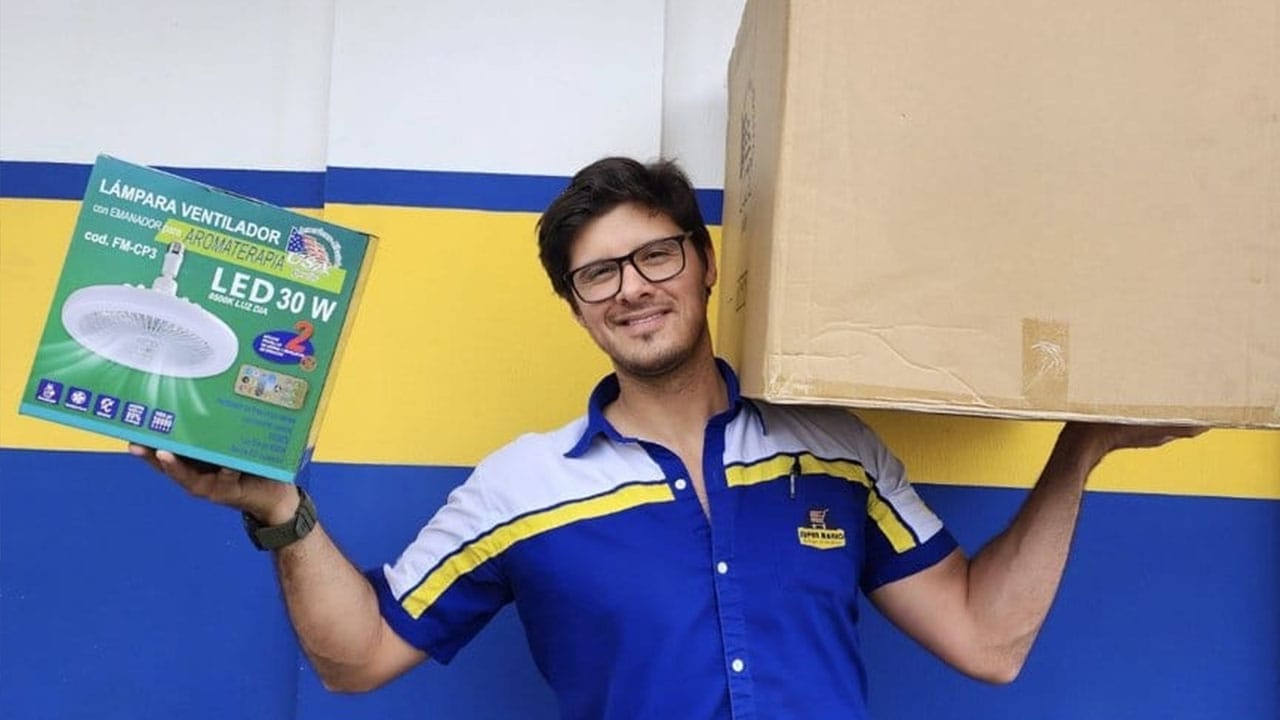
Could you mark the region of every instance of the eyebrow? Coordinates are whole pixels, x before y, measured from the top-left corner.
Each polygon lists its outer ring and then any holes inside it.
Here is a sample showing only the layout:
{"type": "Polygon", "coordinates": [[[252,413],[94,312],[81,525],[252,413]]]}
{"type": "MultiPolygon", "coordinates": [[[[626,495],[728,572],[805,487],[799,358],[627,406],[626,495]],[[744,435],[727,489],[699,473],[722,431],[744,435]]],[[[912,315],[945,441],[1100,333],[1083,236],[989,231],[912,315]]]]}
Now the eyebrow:
{"type": "Polygon", "coordinates": [[[653,238],[644,241],[633,247],[628,251],[620,255],[613,255],[585,261],[578,265],[574,266],[570,266],[569,272],[573,272],[577,270],[594,264],[600,262],[614,261],[625,257],[640,248],[653,243],[691,235],[691,231],[685,231],[681,230],[671,234],[653,238]]]}

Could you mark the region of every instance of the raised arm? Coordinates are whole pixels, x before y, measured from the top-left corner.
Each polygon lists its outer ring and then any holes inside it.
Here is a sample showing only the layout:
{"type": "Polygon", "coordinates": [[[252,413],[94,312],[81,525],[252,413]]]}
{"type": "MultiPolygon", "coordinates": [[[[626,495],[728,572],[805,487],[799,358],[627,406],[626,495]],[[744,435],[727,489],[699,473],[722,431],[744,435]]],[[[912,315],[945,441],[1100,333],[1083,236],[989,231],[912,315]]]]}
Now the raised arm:
{"type": "MultiPolygon", "coordinates": [[[[379,687],[426,659],[426,655],[403,640],[387,624],[380,614],[375,591],[365,577],[346,559],[325,532],[323,525],[318,525],[303,538],[272,553],[289,614],[302,647],[328,690],[357,693],[379,687]]],[[[277,525],[293,519],[299,505],[299,494],[294,486],[223,468],[205,472],[171,454],[131,444],[130,452],[148,462],[196,497],[248,513],[265,525],[277,525]]]]}
{"type": "Polygon", "coordinates": [[[1016,678],[1043,623],[1060,584],[1088,476],[1105,455],[1116,449],[1159,446],[1176,438],[1199,435],[1204,428],[1154,427],[1068,423],[1060,434],[1040,478],[1008,528],[985,546],[971,561],[959,549],[926,570],[877,588],[869,598],[893,623],[940,658],[970,676],[993,683],[1006,683],[1016,678]]]}

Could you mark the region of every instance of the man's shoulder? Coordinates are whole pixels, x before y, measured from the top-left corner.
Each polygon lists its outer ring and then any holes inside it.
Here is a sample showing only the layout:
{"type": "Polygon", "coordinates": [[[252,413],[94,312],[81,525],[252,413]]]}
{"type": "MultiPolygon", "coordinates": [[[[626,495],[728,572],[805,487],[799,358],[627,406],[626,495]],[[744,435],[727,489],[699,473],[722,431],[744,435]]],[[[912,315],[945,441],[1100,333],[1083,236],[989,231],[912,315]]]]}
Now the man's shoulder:
{"type": "Polygon", "coordinates": [[[826,453],[836,457],[879,455],[882,445],[878,437],[860,418],[847,408],[830,406],[797,405],[777,404],[759,400],[750,400],[759,413],[765,434],[773,437],[775,442],[781,445],[807,448],[816,453],[826,453]]]}
{"type": "Polygon", "coordinates": [[[779,427],[789,428],[796,427],[819,429],[828,433],[845,434],[859,434],[871,432],[864,422],[848,408],[831,406],[779,404],[755,399],[749,401],[758,410],[766,428],[779,427]]]}
{"type": "Polygon", "coordinates": [[[449,500],[459,506],[466,506],[485,518],[489,527],[522,515],[555,505],[582,492],[574,481],[574,474],[568,471],[569,460],[565,455],[585,428],[585,419],[580,418],[557,429],[546,432],[532,432],[521,435],[482,459],[464,483],[453,491],[449,500]]]}
{"type": "Polygon", "coordinates": [[[581,416],[557,429],[541,432],[529,432],[521,435],[486,456],[477,467],[492,470],[506,470],[522,468],[527,471],[534,468],[561,464],[566,460],[565,455],[574,445],[585,430],[587,421],[585,416],[581,416]]]}

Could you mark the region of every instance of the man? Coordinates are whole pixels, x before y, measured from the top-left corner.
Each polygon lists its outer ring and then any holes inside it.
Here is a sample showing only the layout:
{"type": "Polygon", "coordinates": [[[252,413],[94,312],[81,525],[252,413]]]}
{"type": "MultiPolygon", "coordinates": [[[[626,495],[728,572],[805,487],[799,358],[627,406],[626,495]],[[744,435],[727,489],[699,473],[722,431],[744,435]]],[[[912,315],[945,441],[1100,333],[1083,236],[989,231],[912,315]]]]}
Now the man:
{"type": "Polygon", "coordinates": [[[902,466],[858,419],[840,410],[772,406],[740,397],[732,370],[714,357],[706,317],[708,297],[717,277],[713,250],[690,184],[675,165],[608,158],[582,169],[538,221],[540,256],[555,289],[616,369],[592,394],[587,415],[550,434],[526,435],[484,460],[394,564],[362,576],[317,525],[310,533],[294,516],[313,514],[309,502],[294,487],[230,471],[203,472],[168,453],[131,448],[195,495],[242,510],[258,541],[273,547],[280,581],[301,644],[328,688],[349,692],[374,689],[429,657],[446,662],[507,602],[516,602],[536,662],[556,693],[565,718],[711,718],[865,717],[865,677],[855,632],[858,589],[901,629],[958,670],[989,682],[1008,682],[1017,675],[1050,605],[1063,571],[1087,475],[1106,453],[1118,448],[1158,445],[1199,430],[1067,424],[1036,486],[1009,528],[970,560],[907,483],[902,466]]]}

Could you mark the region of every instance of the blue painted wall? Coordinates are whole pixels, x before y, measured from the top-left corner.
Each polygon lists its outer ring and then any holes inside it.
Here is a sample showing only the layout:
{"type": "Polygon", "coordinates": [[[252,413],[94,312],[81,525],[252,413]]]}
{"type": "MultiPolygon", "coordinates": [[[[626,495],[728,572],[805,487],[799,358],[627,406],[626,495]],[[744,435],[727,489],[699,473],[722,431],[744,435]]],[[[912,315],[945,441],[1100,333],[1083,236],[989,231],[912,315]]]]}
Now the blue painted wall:
{"type": "MultiPolygon", "coordinates": [[[[555,718],[554,701],[533,667],[515,614],[506,610],[447,669],[431,662],[373,695],[339,696],[325,692],[297,652],[266,555],[250,548],[234,513],[197,502],[132,458],[116,453],[33,451],[0,449],[1,652],[0,709],[6,718],[261,718],[265,720],[395,717],[483,720],[555,718]]],[[[963,678],[905,640],[874,612],[863,615],[874,711],[881,720],[1004,718],[1152,718],[1188,720],[1280,718],[1280,503],[1266,501],[1090,493],[1062,591],[1021,679],[1009,687],[988,687],[963,678]]],[[[367,567],[392,558],[466,474],[466,469],[320,463],[306,480],[328,528],[354,562],[367,567]]],[[[1021,490],[921,485],[922,493],[970,550],[998,531],[1025,495],[1021,490]]]]}

